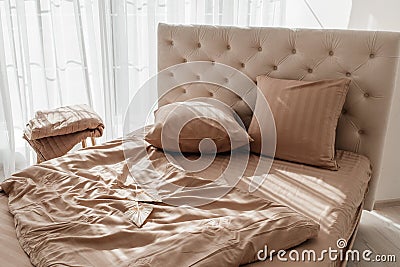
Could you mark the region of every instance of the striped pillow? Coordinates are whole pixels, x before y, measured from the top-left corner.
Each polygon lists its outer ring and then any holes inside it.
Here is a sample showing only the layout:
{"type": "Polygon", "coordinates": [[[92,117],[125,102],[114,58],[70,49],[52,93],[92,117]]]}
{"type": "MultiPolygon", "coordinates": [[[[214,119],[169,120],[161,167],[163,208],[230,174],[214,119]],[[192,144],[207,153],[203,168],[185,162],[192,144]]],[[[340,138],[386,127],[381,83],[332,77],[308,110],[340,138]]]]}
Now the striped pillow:
{"type": "Polygon", "coordinates": [[[260,129],[260,125],[271,125],[272,121],[266,121],[262,122],[262,120],[269,120],[265,113],[267,108],[262,100],[263,95],[268,102],[275,121],[276,131],[276,146],[275,157],[281,159],[325,168],[333,170],[337,170],[338,166],[335,157],[335,139],[337,123],[347,95],[350,79],[345,79],[310,81],[288,80],[277,79],[264,76],[257,76],[257,84],[259,88],[254,115],[248,131],[250,136],[255,140],[251,144],[251,151],[263,154],[262,142],[266,143],[271,136],[262,133],[268,132],[264,129],[260,129]]]}

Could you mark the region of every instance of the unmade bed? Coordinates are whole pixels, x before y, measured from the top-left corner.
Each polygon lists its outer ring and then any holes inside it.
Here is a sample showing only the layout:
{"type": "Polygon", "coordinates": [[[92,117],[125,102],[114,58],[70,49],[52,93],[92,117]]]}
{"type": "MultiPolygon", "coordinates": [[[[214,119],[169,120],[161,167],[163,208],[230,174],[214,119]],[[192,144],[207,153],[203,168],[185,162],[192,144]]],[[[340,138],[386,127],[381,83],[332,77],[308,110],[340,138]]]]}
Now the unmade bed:
{"type": "MultiPolygon", "coordinates": [[[[341,167],[339,171],[334,172],[317,168],[278,160],[274,161],[270,173],[260,189],[253,193],[258,197],[286,205],[294,210],[303,214],[319,223],[320,229],[318,236],[301,245],[298,249],[315,249],[317,252],[330,246],[336,249],[338,239],[349,240],[357,224],[360,209],[370,177],[370,168],[369,161],[365,157],[350,152],[338,151],[338,158],[341,167]]],[[[93,180],[95,176],[101,176],[101,182],[106,185],[102,188],[98,186],[85,197],[89,199],[95,191],[107,195],[115,189],[116,184],[125,184],[130,174],[123,162],[123,147],[121,139],[98,147],[88,148],[66,156],[48,161],[17,175],[28,176],[30,172],[36,172],[35,176],[48,176],[31,185],[38,186],[44,184],[60,183],[60,186],[71,186],[68,180],[73,179],[93,180]],[[102,165],[97,164],[101,159],[102,165]]],[[[8,212],[7,197],[2,194],[1,199],[2,215],[1,232],[5,247],[1,252],[2,257],[9,266],[30,266],[29,258],[19,246],[12,217],[8,212]]],[[[101,234],[88,237],[94,240],[105,241],[94,247],[90,245],[87,250],[97,251],[108,254],[109,264],[123,264],[116,259],[125,259],[126,255],[118,249],[121,244],[113,243],[113,234],[106,238],[101,234]]],[[[161,151],[149,147],[148,153],[157,170],[162,170],[167,173],[174,170],[168,178],[179,184],[186,183],[187,176],[171,165],[161,151]]],[[[219,155],[211,166],[195,176],[209,180],[218,177],[226,166],[230,158],[226,155],[219,155]]],[[[243,180],[236,186],[246,193],[251,176],[246,176],[253,172],[260,156],[252,155],[243,180]]],[[[84,218],[73,218],[69,227],[78,228],[88,224],[100,214],[89,214],[84,218]]],[[[133,149],[137,150],[137,164],[145,163],[139,135],[137,139],[137,144],[133,149]]],[[[65,242],[65,247],[72,246],[79,235],[79,231],[75,231],[76,236],[70,236],[71,240],[65,242]]],[[[57,214],[64,211],[56,209],[63,208],[54,203],[49,199],[47,204],[53,203],[52,210],[57,214]]],[[[173,248],[166,246],[164,253],[179,253],[173,248]]],[[[27,202],[31,205],[28,210],[35,209],[36,200],[32,199],[27,202]]],[[[43,216],[43,210],[38,202],[38,214],[43,216]]],[[[148,219],[149,224],[156,219],[151,215],[148,219]]],[[[121,186],[119,190],[128,190],[133,188],[126,187],[121,186]]],[[[170,230],[177,228],[176,224],[170,224],[170,230]]],[[[33,220],[35,216],[28,215],[24,218],[33,220]]],[[[68,191],[62,194],[61,198],[68,197],[68,191]]],[[[67,250],[71,255],[80,251],[67,250]]],[[[96,263],[95,258],[89,258],[92,262],[96,263]]],[[[202,243],[200,238],[195,244],[202,243]]],[[[274,261],[277,266],[282,263],[274,261]]],[[[145,225],[141,230],[147,230],[145,225]]],[[[101,195],[96,198],[100,201],[101,195]]],[[[63,256],[68,259],[68,254],[63,256]]],[[[44,200],[38,196],[38,200],[44,200]]],[[[184,233],[185,229],[179,229],[184,233]]],[[[253,251],[254,255],[259,251],[253,251]]],[[[48,189],[47,194],[52,190],[48,189]]],[[[86,255],[96,255],[90,253],[86,255]]]]}
{"type": "MultiPolygon", "coordinates": [[[[243,73],[254,82],[259,74],[274,78],[308,81],[345,78],[351,80],[336,132],[336,158],[339,168],[334,171],[303,164],[274,159],[269,173],[260,175],[264,180],[255,192],[248,192],[256,166],[260,161],[260,155],[251,154],[245,172],[236,186],[220,199],[200,207],[175,206],[159,202],[150,196],[142,205],[154,209],[141,228],[137,227],[124,217],[126,201],[134,201],[138,194],[131,175],[143,176],[147,179],[162,177],[166,181],[188,187],[210,183],[224,171],[229,161],[229,154],[218,154],[209,167],[196,173],[182,171],[169,162],[165,153],[144,142],[142,131],[135,132],[127,142],[131,155],[128,160],[131,166],[138,166],[138,172],[129,172],[124,156],[124,141],[118,139],[33,166],[16,174],[4,184],[4,190],[10,194],[10,198],[1,192],[1,213],[0,234],[2,238],[0,257],[4,266],[56,265],[69,263],[79,265],[155,266],[159,265],[206,266],[210,265],[227,266],[250,263],[256,266],[285,266],[294,263],[279,261],[275,258],[257,262],[257,254],[268,245],[268,249],[303,250],[313,249],[317,252],[330,248],[351,249],[362,209],[372,207],[379,174],[393,89],[395,85],[400,39],[399,33],[383,32],[266,28],[242,28],[218,26],[174,25],[160,24],[158,30],[158,62],[160,71],[167,69],[163,79],[177,80],[173,66],[198,61],[209,62],[211,68],[224,64],[243,73]]],[[[246,104],[240,97],[218,85],[187,84],[177,87],[167,93],[159,89],[161,106],[198,97],[215,98],[233,108],[247,128],[252,118],[255,99],[246,104]]],[[[325,259],[321,261],[296,262],[294,266],[344,266],[346,261],[325,259]]],[[[194,80],[205,74],[193,69],[194,80]]],[[[233,81],[228,76],[221,80],[228,85],[233,81]]]]}

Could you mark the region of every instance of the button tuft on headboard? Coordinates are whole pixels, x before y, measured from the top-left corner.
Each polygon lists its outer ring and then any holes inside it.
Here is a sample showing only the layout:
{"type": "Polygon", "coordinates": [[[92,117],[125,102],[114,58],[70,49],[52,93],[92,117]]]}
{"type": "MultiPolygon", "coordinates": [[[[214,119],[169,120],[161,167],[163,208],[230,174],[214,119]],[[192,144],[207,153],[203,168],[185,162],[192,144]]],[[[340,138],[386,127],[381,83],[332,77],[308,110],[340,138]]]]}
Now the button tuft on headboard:
{"type": "MultiPolygon", "coordinates": [[[[290,29],[269,27],[248,27],[193,25],[169,25],[160,23],[158,34],[158,67],[160,71],[176,64],[191,61],[214,61],[238,69],[254,81],[258,75],[269,74],[275,78],[314,80],[348,77],[351,81],[345,104],[346,108],[341,112],[348,115],[340,116],[336,136],[336,148],[360,153],[370,158],[373,169],[369,196],[366,202],[366,207],[370,208],[381,167],[382,156],[392,95],[396,82],[400,51],[400,33],[379,31],[290,29]],[[297,52],[297,56],[289,57],[297,52]]],[[[190,88],[183,98],[176,98],[182,91],[177,91],[169,96],[170,103],[203,95],[208,96],[208,91],[219,92],[212,96],[234,107],[235,110],[248,128],[251,118],[251,108],[234,96],[220,88],[213,88],[197,85],[190,88]]],[[[220,83],[224,84],[224,77],[229,78],[229,85],[234,85],[236,80],[233,76],[221,73],[220,83]]],[[[256,93],[250,95],[252,108],[255,103],[256,93]]],[[[202,79],[207,78],[200,72],[196,72],[192,75],[200,74],[202,79]]]]}

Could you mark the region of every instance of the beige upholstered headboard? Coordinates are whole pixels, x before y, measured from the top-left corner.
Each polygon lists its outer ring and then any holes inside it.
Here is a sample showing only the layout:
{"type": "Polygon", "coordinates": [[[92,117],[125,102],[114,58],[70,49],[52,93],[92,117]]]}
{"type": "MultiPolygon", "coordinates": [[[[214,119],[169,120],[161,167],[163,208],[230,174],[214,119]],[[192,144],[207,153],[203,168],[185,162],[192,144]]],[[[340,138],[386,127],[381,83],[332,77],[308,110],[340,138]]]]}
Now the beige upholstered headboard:
{"type": "MultiPolygon", "coordinates": [[[[245,28],[218,26],[192,26],[159,24],[158,33],[158,69],[162,70],[176,64],[195,61],[213,61],[231,66],[243,72],[253,80],[260,74],[267,74],[271,77],[289,79],[311,80],[346,77],[352,80],[343,112],[338,124],[336,144],[337,148],[356,152],[367,156],[371,160],[373,172],[365,207],[372,208],[376,186],[381,167],[381,162],[393,90],[395,86],[400,44],[400,33],[363,31],[294,29],[278,28],[245,28]]],[[[166,95],[159,104],[161,105],[175,101],[180,101],[200,96],[215,97],[231,105],[247,125],[251,117],[251,109],[231,92],[219,90],[215,95],[215,89],[208,86],[188,85],[184,89],[176,90],[166,95]]]]}

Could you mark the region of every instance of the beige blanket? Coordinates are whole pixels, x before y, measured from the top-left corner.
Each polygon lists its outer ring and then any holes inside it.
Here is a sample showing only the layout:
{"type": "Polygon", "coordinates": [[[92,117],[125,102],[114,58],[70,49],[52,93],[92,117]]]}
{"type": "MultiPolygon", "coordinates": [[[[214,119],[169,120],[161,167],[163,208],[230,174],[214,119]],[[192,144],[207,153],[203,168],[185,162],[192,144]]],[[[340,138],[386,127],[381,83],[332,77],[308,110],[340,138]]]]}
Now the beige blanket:
{"type": "Polygon", "coordinates": [[[104,125],[99,115],[92,110],[88,105],[75,105],[73,106],[68,106],[46,111],[37,111],[34,118],[30,120],[25,129],[23,137],[26,139],[38,155],[38,162],[40,162],[61,156],[65,154],[73,148],[76,144],[89,137],[98,137],[102,136],[104,125]]]}
{"type": "MultiPolygon", "coordinates": [[[[233,189],[225,196],[209,204],[200,207],[172,206],[161,203],[147,203],[154,209],[140,229],[126,217],[126,212],[135,202],[138,190],[128,172],[121,147],[125,144],[133,157],[129,160],[134,164],[145,165],[142,138],[135,138],[125,143],[118,140],[63,156],[26,169],[14,175],[1,184],[9,199],[9,208],[14,217],[18,239],[22,247],[35,266],[235,266],[255,261],[259,250],[267,244],[269,250],[287,249],[317,235],[319,228],[318,224],[283,205],[264,200],[238,189],[233,189]]],[[[210,181],[180,171],[164,160],[164,153],[147,146],[147,152],[155,170],[148,169],[148,173],[134,174],[153,176],[153,172],[164,173],[164,177],[180,185],[206,184],[210,181]]]]}

